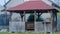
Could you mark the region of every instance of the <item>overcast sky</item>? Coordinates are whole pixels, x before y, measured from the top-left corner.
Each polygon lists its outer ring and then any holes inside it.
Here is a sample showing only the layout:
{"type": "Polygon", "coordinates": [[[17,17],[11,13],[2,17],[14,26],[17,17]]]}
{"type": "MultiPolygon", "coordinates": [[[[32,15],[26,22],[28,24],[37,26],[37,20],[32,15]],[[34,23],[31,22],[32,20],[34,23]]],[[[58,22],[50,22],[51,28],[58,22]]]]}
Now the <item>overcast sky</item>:
{"type": "MultiPolygon", "coordinates": [[[[0,1],[0,5],[4,6],[3,5],[5,4],[4,0],[1,0],[0,1]]],[[[5,0],[7,2],[9,0],[5,0]]]]}

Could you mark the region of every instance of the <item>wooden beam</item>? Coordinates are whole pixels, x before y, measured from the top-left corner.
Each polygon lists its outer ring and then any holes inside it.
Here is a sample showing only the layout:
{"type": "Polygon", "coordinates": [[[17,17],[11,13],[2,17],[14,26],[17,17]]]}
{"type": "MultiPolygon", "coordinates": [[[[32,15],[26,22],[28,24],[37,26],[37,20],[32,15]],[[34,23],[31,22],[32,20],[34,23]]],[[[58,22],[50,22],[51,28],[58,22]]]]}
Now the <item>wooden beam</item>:
{"type": "Polygon", "coordinates": [[[26,22],[26,15],[24,10],[24,20],[22,21],[26,22]]]}
{"type": "Polygon", "coordinates": [[[53,11],[49,11],[51,12],[51,29],[50,34],[54,34],[52,33],[52,29],[53,17],[53,11]]]}
{"type": "Polygon", "coordinates": [[[36,11],[34,11],[34,23],[35,31],[36,33],[36,11]]]}
{"type": "Polygon", "coordinates": [[[11,16],[12,18],[12,12],[10,12],[10,16],[9,20],[10,22],[12,20],[11,16]]]}

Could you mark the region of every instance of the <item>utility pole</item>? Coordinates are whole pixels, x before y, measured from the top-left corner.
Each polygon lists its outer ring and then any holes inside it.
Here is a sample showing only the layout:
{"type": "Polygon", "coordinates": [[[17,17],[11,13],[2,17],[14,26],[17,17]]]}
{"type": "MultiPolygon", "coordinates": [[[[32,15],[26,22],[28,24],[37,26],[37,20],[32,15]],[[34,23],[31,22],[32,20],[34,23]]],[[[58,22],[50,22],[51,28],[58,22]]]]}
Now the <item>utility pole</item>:
{"type": "MultiPolygon", "coordinates": [[[[5,17],[6,12],[6,6],[4,5],[4,12],[3,10],[5,18],[4,16],[3,19],[4,17],[3,21],[4,19],[4,27],[6,23],[6,15],[5,17]]],[[[4,0],[4,4],[6,3],[6,0],[4,0]]]]}
{"type": "Polygon", "coordinates": [[[7,22],[7,13],[6,8],[7,8],[5,4],[6,4],[6,0],[4,0],[4,9],[5,15],[4,13],[5,17],[4,22],[5,25],[3,26],[6,26],[8,32],[9,30],[9,26],[6,25],[8,25],[7,22]]]}

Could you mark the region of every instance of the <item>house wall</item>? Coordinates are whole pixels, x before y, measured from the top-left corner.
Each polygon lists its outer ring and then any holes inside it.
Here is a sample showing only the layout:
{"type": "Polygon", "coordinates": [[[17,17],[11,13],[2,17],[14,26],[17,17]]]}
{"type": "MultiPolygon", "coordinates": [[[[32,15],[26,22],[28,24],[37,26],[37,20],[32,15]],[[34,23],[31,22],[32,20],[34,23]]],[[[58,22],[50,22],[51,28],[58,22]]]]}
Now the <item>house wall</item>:
{"type": "Polygon", "coordinates": [[[52,2],[59,6],[60,6],[60,0],[51,0],[52,2]]]}
{"type": "Polygon", "coordinates": [[[42,1],[51,6],[52,6],[52,2],[51,2],[48,0],[42,0],[42,1]]]}
{"type": "Polygon", "coordinates": [[[12,0],[6,5],[7,9],[13,7],[17,6],[18,5],[23,3],[25,1],[23,0],[12,0]]]}

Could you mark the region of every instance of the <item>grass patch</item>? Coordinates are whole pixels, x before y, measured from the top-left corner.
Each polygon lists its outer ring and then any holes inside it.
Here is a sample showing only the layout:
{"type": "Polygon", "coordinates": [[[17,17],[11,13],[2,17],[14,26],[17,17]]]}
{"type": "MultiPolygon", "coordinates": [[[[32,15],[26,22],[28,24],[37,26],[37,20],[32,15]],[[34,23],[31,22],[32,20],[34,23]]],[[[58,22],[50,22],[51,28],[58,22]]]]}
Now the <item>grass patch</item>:
{"type": "MultiPolygon", "coordinates": [[[[0,32],[0,34],[45,34],[41,32],[20,32],[16,33],[18,32],[13,33],[9,32],[0,32]]],[[[56,32],[53,34],[60,34],[60,32],[56,32]]]]}
{"type": "Polygon", "coordinates": [[[56,32],[53,34],[60,34],[60,32],[56,32]]]}

